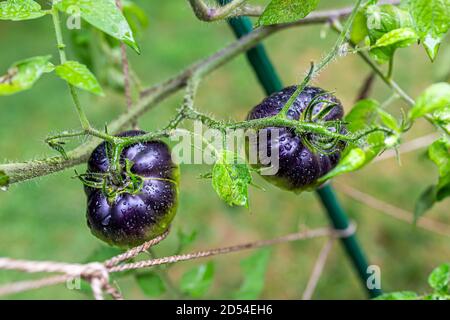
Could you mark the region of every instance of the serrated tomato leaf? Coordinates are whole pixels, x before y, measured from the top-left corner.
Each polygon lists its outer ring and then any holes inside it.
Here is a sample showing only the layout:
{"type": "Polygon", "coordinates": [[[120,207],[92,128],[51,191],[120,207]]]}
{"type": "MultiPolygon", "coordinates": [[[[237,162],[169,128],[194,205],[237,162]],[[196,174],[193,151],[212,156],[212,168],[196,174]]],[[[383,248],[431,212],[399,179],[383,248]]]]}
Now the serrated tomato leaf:
{"type": "Polygon", "coordinates": [[[251,184],[252,180],[251,172],[247,163],[238,157],[234,153],[227,151],[223,151],[219,157],[212,170],[212,186],[221,199],[231,206],[235,205],[248,207],[248,186],[251,184]]]}

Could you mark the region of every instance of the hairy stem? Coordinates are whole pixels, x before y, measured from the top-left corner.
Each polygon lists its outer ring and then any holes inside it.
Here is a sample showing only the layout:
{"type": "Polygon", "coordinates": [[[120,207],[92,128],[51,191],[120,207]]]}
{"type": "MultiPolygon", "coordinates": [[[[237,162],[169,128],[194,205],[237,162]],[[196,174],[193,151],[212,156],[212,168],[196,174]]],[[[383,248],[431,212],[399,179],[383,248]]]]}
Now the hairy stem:
{"type": "Polygon", "coordinates": [[[208,21],[208,22],[220,20],[236,16],[237,10],[240,15],[246,14],[247,10],[254,12],[255,10],[254,8],[244,7],[243,6],[247,0],[235,0],[223,6],[214,8],[209,6],[202,0],[188,0],[197,18],[203,21],[208,21]]]}

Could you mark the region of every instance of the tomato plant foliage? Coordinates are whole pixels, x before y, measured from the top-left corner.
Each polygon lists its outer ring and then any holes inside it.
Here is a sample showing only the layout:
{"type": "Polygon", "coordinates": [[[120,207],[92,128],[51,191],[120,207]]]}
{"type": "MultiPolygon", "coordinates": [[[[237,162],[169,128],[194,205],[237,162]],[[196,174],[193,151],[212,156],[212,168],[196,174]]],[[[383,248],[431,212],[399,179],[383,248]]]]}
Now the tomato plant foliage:
{"type": "MultiPolygon", "coordinates": [[[[382,152],[389,149],[398,150],[405,134],[419,121],[426,121],[433,125],[440,137],[428,147],[427,157],[436,166],[436,183],[426,187],[415,206],[415,219],[419,218],[436,203],[450,197],[450,85],[446,82],[431,84],[413,100],[394,80],[394,61],[397,51],[417,44],[422,46],[432,62],[436,59],[442,42],[450,26],[450,0],[404,0],[399,6],[380,4],[376,0],[358,1],[344,26],[333,20],[332,27],[341,33],[336,44],[320,63],[312,65],[308,75],[301,84],[276,93],[282,96],[271,105],[276,112],[235,123],[218,121],[195,110],[193,106],[183,107],[173,122],[180,123],[184,119],[199,120],[223,131],[229,128],[283,128],[293,138],[283,150],[289,152],[292,143],[302,144],[307,149],[304,154],[324,165],[325,169],[308,184],[315,187],[337,176],[358,170],[368,165],[382,152]],[[385,108],[389,101],[382,103],[373,99],[363,99],[356,102],[342,120],[343,111],[335,117],[330,116],[341,103],[325,90],[305,103],[301,98],[311,89],[308,85],[320,71],[343,53],[361,53],[375,72],[404,102],[401,118],[396,116],[385,108]],[[331,155],[336,153],[335,162],[331,165],[331,155]],[[388,64],[386,74],[380,64],[388,64]],[[303,101],[300,107],[294,104],[303,101]],[[297,118],[291,115],[297,111],[297,118]]],[[[13,62],[0,79],[0,96],[12,95],[29,89],[47,73],[52,73],[69,84],[77,110],[80,114],[79,100],[74,93],[76,88],[101,96],[111,89],[124,91],[125,83],[122,74],[120,56],[123,44],[140,53],[136,38],[148,24],[146,13],[135,3],[126,0],[121,11],[113,0],[55,0],[47,10],[33,0],[8,0],[0,2],[0,20],[18,21],[36,19],[50,15],[53,19],[60,62],[55,62],[50,55],[36,56],[13,62]],[[76,60],[67,60],[61,29],[60,15],[74,15],[82,19],[83,29],[70,31],[76,60]]],[[[112,186],[117,187],[126,173],[132,173],[127,181],[134,189],[128,194],[131,198],[140,192],[145,184],[139,175],[130,171],[134,164],[119,157],[126,146],[141,149],[144,141],[109,135],[108,131],[93,130],[86,118],[80,117],[83,130],[79,133],[66,132],[46,142],[70,161],[59,138],[92,135],[105,140],[102,164],[108,163],[108,170],[91,173],[98,180],[107,175],[109,180],[95,190],[103,194],[112,186]]],[[[209,176],[212,187],[220,198],[228,205],[249,207],[249,186],[253,184],[252,169],[247,160],[231,150],[219,150],[209,176]]],[[[271,28],[266,26],[289,23],[306,18],[317,8],[320,0],[271,0],[256,22],[256,27],[271,28]]],[[[261,250],[241,261],[242,283],[232,297],[240,299],[254,299],[260,297],[264,286],[264,280],[270,259],[270,250],[261,250]]],[[[196,298],[204,297],[213,285],[217,267],[211,261],[195,267],[184,273],[175,288],[179,295],[196,298]]],[[[433,271],[428,280],[433,293],[425,295],[407,291],[384,294],[380,299],[440,299],[449,298],[450,265],[444,263],[433,271]]],[[[174,289],[159,270],[135,274],[135,281],[147,297],[159,297],[174,289]]],[[[179,254],[196,240],[196,231],[186,233],[178,231],[178,247],[174,253],[179,254]]],[[[6,189],[11,181],[7,171],[0,168],[0,189],[6,189]]],[[[121,252],[110,248],[102,251],[95,259],[100,260],[121,252]]],[[[170,183],[163,177],[153,177],[155,184],[170,183]]],[[[103,197],[105,206],[110,204],[110,198],[103,197]]],[[[167,129],[160,137],[169,136],[167,129]]],[[[149,168],[141,165],[144,171],[149,168]]]]}

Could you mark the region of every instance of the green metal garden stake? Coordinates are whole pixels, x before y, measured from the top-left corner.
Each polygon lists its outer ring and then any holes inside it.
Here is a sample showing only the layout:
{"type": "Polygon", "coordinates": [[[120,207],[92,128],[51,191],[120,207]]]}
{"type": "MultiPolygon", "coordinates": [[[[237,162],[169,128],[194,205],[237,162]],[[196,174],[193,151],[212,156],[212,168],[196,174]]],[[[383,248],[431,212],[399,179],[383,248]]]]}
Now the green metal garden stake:
{"type": "MultiPolygon", "coordinates": [[[[258,44],[253,48],[247,51],[247,57],[260,83],[268,95],[283,89],[283,85],[272,64],[262,44],[258,44]]],[[[367,281],[370,274],[367,273],[368,263],[355,235],[340,239],[357,272],[364,287],[371,298],[377,297],[382,293],[380,289],[370,289],[367,285],[367,281]]],[[[349,228],[350,224],[349,219],[335,195],[333,189],[330,185],[326,185],[316,191],[334,227],[339,230],[345,230],[349,228]]],[[[231,18],[228,22],[237,37],[239,38],[249,33],[253,30],[251,20],[245,17],[231,18]]],[[[216,0],[223,6],[231,0],[216,0]]]]}

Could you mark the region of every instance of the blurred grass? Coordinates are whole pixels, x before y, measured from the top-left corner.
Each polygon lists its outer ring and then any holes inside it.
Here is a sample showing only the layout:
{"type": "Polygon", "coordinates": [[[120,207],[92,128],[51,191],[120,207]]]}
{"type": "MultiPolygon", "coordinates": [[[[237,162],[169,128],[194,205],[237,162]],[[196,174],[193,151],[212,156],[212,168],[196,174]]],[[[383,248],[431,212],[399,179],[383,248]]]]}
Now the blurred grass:
{"type": "MultiPolygon", "coordinates": [[[[13,186],[7,193],[0,193],[0,256],[24,259],[40,259],[82,262],[102,244],[90,234],[85,222],[85,201],[81,184],[72,178],[73,170],[13,186]]],[[[251,189],[251,210],[228,207],[218,199],[208,182],[197,178],[207,167],[190,165],[182,167],[181,202],[173,229],[198,230],[198,238],[190,250],[229,245],[251,240],[269,238],[296,231],[303,224],[313,227],[324,226],[328,221],[314,194],[308,192],[298,196],[277,189],[257,179],[267,190],[251,189]]],[[[358,225],[358,235],[371,263],[381,266],[383,290],[387,291],[408,289],[421,292],[426,289],[426,277],[433,267],[448,259],[450,239],[432,234],[395,220],[350,199],[340,194],[343,205],[358,225]]],[[[197,21],[185,1],[141,1],[136,1],[146,9],[151,23],[141,42],[142,56],[129,52],[133,65],[146,84],[156,83],[172,75],[190,63],[214,52],[234,39],[225,23],[208,24],[197,21]]],[[[32,90],[0,100],[0,160],[5,161],[25,160],[53,153],[43,144],[44,137],[50,132],[77,127],[78,123],[65,85],[53,75],[46,75],[32,90]]],[[[361,171],[338,178],[340,183],[345,183],[404,209],[412,210],[416,199],[424,188],[436,180],[436,170],[425,160],[421,151],[403,156],[401,166],[393,159],[374,164],[361,171]]],[[[202,84],[197,101],[198,107],[223,119],[243,119],[250,108],[265,96],[242,55],[208,77],[202,84]]],[[[324,239],[279,245],[273,248],[263,298],[288,299],[300,298],[324,239]]],[[[325,39],[320,38],[321,26],[292,29],[278,34],[264,42],[285,84],[297,83],[312,59],[318,61],[333,44],[335,36],[330,30],[325,39]]],[[[32,56],[51,53],[56,57],[50,17],[19,23],[0,22],[0,70],[4,70],[15,61],[32,56]]],[[[314,296],[319,299],[361,299],[366,297],[340,246],[336,243],[314,296]]],[[[432,66],[422,48],[399,50],[396,62],[395,78],[414,98],[436,78],[449,54],[441,54],[432,66]]],[[[316,84],[336,92],[348,111],[363,80],[370,70],[353,54],[335,62],[316,79],[316,84]]],[[[207,296],[213,298],[229,298],[241,283],[239,260],[250,253],[244,252],[216,258],[216,275],[213,288],[207,296]]],[[[82,100],[89,117],[99,126],[112,119],[123,110],[125,102],[112,93],[101,100],[82,93],[82,100]]],[[[139,124],[146,130],[158,128],[178,107],[181,101],[179,93],[163,103],[143,117],[139,124]]],[[[67,290],[61,286],[10,296],[16,299],[78,299],[87,297],[78,292],[67,290]]],[[[144,298],[132,279],[120,279],[119,283],[126,298],[144,298]]],[[[427,216],[449,223],[448,201],[435,207],[427,216]]],[[[176,283],[185,270],[202,262],[182,262],[170,268],[169,273],[176,283]]],[[[158,254],[172,254],[177,242],[175,231],[157,250],[158,254]]],[[[378,80],[372,97],[382,101],[390,96],[390,91],[378,80]]],[[[1,271],[0,284],[29,277],[17,273],[1,271]]],[[[419,123],[407,138],[420,136],[433,130],[425,123],[419,123]]],[[[399,101],[390,108],[396,113],[404,105],[399,101]]],[[[333,7],[343,6],[351,1],[333,1],[333,7]]],[[[447,42],[441,50],[450,51],[447,42]]],[[[326,1],[321,7],[331,7],[326,1]]]]}

